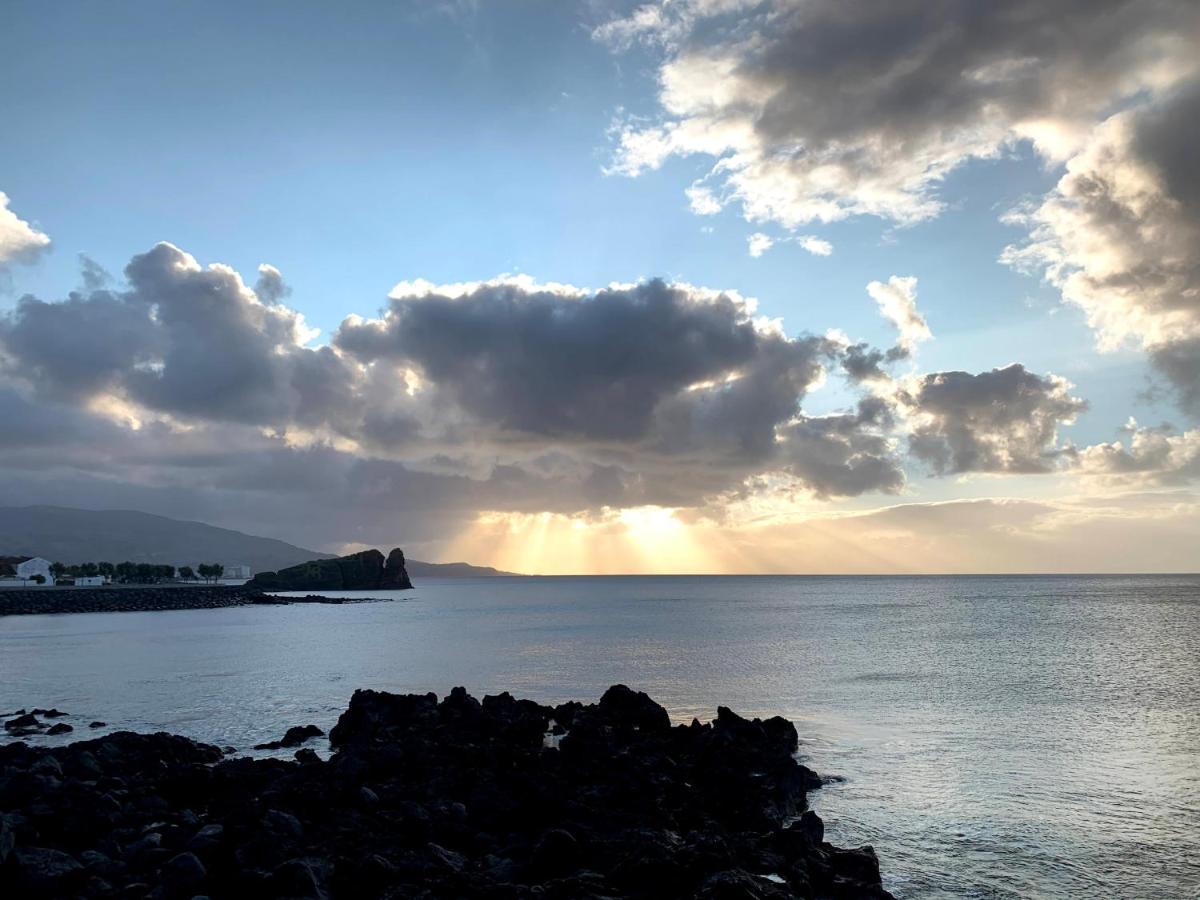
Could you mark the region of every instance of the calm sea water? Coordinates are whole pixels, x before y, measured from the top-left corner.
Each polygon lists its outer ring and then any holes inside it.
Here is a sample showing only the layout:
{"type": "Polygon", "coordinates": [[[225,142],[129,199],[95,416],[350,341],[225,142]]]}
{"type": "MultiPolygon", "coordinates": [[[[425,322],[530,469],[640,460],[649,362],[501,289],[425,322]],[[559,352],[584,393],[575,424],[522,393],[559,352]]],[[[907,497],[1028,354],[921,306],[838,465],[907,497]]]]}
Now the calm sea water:
{"type": "Polygon", "coordinates": [[[85,722],[98,717],[115,727],[168,730],[243,749],[307,721],[330,727],[356,687],[444,693],[460,683],[478,695],[505,689],[540,701],[595,700],[610,683],[623,682],[649,692],[679,720],[712,718],[719,703],[747,715],[782,714],[797,722],[808,763],[820,773],[844,777],[812,797],[834,843],[876,846],[888,887],[902,898],[1190,898],[1200,896],[1200,576],[1064,577],[638,577],[428,580],[389,603],[0,618],[0,708],[58,705],[85,722]]]}

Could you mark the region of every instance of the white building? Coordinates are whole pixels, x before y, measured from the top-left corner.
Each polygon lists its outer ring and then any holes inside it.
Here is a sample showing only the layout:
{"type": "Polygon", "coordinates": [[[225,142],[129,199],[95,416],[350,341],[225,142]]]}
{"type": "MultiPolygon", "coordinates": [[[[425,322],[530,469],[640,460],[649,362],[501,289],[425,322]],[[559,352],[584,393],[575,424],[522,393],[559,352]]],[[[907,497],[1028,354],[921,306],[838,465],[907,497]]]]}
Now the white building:
{"type": "Polygon", "coordinates": [[[247,565],[235,564],[237,565],[226,565],[222,576],[223,580],[249,580],[252,576],[251,568],[247,565]]]}
{"type": "Polygon", "coordinates": [[[94,586],[102,586],[105,582],[104,576],[76,576],[74,579],[74,585],[78,587],[83,586],[93,587],[94,586]]]}
{"type": "Polygon", "coordinates": [[[0,576],[5,576],[24,585],[34,585],[38,583],[36,576],[41,575],[43,584],[53,585],[55,580],[50,568],[50,561],[39,557],[6,557],[0,559],[0,576]]]}

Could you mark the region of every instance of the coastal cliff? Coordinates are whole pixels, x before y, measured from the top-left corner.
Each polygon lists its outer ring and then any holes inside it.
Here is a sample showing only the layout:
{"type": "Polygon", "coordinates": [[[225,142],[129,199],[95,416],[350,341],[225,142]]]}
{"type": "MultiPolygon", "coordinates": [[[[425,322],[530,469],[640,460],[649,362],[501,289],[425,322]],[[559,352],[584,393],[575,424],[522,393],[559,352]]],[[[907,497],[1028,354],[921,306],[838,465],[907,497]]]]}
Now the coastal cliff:
{"type": "Polygon", "coordinates": [[[274,572],[257,573],[248,583],[246,587],[265,591],[362,590],[403,590],[413,588],[405,564],[405,558],[401,549],[395,547],[385,559],[380,550],[372,549],[332,559],[316,559],[274,572]]]}
{"type": "MultiPolygon", "coordinates": [[[[445,698],[357,690],[329,737],[333,755],[324,760],[309,746],[296,751],[295,760],[230,758],[227,751],[172,735],[122,732],[47,750],[16,743],[0,748],[0,882],[20,896],[58,897],[471,898],[566,900],[612,898],[701,898],[705,900],[782,900],[786,898],[887,898],[872,848],[840,849],[825,842],[823,821],[807,807],[807,792],[821,784],[816,774],[796,761],[797,730],[783,718],[747,720],[722,707],[713,723],[672,726],[665,710],[646,695],[617,684],[596,703],[545,706],[504,693],[477,700],[458,687],[445,698]]],[[[279,746],[303,745],[319,728],[292,728],[279,746]]]]}

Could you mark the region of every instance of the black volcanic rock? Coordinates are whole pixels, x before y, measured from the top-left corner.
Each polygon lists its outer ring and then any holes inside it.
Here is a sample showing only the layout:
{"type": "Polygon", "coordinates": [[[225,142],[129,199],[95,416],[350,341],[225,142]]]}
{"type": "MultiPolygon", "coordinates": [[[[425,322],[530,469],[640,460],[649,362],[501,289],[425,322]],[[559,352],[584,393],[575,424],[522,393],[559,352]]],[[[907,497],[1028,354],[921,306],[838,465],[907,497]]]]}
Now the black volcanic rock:
{"type": "Polygon", "coordinates": [[[254,750],[274,750],[299,746],[310,738],[324,736],[324,732],[318,727],[312,724],[304,726],[294,726],[288,729],[281,740],[254,745],[254,750]]]}
{"type": "Polygon", "coordinates": [[[385,558],[379,550],[372,549],[333,559],[316,559],[275,572],[258,573],[247,583],[248,588],[267,591],[373,590],[397,590],[410,589],[412,585],[405,568],[405,559],[402,551],[397,547],[385,558]]]}
{"type": "Polygon", "coordinates": [[[714,723],[673,726],[648,696],[617,685],[600,704],[547,707],[503,693],[477,701],[459,687],[446,698],[358,690],[330,736],[335,753],[327,762],[304,750],[302,760],[223,758],[220,749],[166,734],[142,735],[122,732],[61,747],[0,746],[0,893],[13,886],[21,897],[281,897],[566,900],[576,898],[729,898],[887,898],[872,848],[842,850],[824,842],[820,819],[806,808],[806,792],[820,781],[794,758],[795,732],[781,720],[746,720],[723,708],[714,723]],[[547,746],[544,737],[552,717],[564,727],[560,749],[547,746]]]}

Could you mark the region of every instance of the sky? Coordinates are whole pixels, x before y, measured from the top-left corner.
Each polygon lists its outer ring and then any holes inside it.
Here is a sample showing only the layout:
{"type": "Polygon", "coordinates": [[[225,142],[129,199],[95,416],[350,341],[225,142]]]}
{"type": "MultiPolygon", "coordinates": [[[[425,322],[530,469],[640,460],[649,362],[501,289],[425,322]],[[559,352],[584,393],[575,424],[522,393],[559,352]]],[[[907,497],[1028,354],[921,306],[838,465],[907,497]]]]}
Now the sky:
{"type": "Polygon", "coordinates": [[[0,503],[135,509],[231,527],[325,551],[401,545],[416,559],[469,561],[527,573],[1194,571],[1200,538],[1200,200],[1200,7],[1190,0],[847,2],[836,0],[705,0],[542,2],[17,3],[0,16],[0,503]]]}

